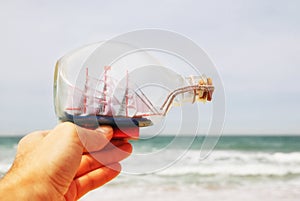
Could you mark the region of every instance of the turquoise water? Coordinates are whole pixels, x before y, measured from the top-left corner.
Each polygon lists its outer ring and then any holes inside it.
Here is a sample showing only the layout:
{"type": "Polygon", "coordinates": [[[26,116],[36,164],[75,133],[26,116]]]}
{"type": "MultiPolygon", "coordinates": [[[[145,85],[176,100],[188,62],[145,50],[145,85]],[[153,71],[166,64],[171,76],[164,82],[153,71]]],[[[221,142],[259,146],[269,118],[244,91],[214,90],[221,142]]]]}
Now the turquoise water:
{"type": "MultiPolygon", "coordinates": [[[[276,151],[285,152],[289,152],[300,151],[300,136],[221,136],[215,148],[217,150],[229,150],[252,151],[257,151],[278,152],[276,151]]],[[[199,136],[195,137],[191,136],[185,137],[165,136],[156,137],[149,139],[144,140],[132,141],[133,144],[138,147],[148,147],[160,149],[165,147],[169,144],[176,138],[180,138],[183,144],[188,143],[194,139],[194,141],[190,148],[194,150],[200,149],[202,143],[205,137],[203,136],[199,136]]]]}
{"type": "MultiPolygon", "coordinates": [[[[231,162],[232,164],[237,161],[242,160],[246,163],[254,164],[263,161],[271,161],[274,166],[289,162],[289,168],[294,161],[294,165],[299,167],[300,154],[300,136],[222,136],[215,147],[212,156],[205,161],[211,160],[214,155],[219,155],[226,165],[226,160],[231,162]]],[[[170,144],[174,142],[175,138],[179,143],[175,146],[176,150],[171,148],[165,153],[178,154],[177,150],[189,151],[190,156],[189,157],[196,161],[199,157],[199,151],[203,142],[204,138],[203,136],[194,137],[190,136],[185,137],[165,136],[161,136],[148,139],[135,141],[131,141],[135,151],[131,158],[134,162],[136,153],[143,154],[147,154],[168,149],[170,144]]],[[[18,141],[21,139],[21,135],[16,137],[0,137],[0,173],[3,174],[8,168],[14,157],[18,141]]],[[[160,161],[169,160],[168,156],[164,155],[154,161],[159,164],[160,161]]],[[[211,163],[212,166],[220,162],[217,156],[211,163]]],[[[186,167],[189,167],[190,161],[186,161],[186,167]]],[[[288,169],[286,169],[287,174],[292,172],[288,169]]],[[[136,157],[136,161],[140,159],[136,157]]],[[[296,170],[295,174],[299,174],[296,170]]]]}
{"type": "MultiPolygon", "coordinates": [[[[194,139],[193,137],[183,137],[166,136],[162,137],[156,137],[146,140],[132,141],[134,151],[130,158],[122,162],[124,172],[115,180],[104,187],[87,195],[83,200],[102,200],[129,200],[133,201],[148,200],[207,200],[285,200],[292,201],[297,200],[300,196],[300,136],[223,136],[219,139],[218,143],[210,155],[204,160],[200,160],[200,150],[204,137],[200,136],[194,139]],[[126,173],[128,169],[133,170],[137,165],[141,170],[146,169],[150,166],[156,167],[165,162],[172,164],[150,174],[134,175],[126,173]],[[166,151],[161,156],[147,160],[149,154],[162,151],[166,151]],[[180,151],[185,154],[176,161],[169,160],[180,151]],[[169,149],[169,145],[173,143],[175,139],[179,142],[175,147],[169,149]],[[185,146],[191,142],[191,146],[185,146]]],[[[9,168],[12,162],[17,148],[17,144],[21,137],[0,137],[0,175],[3,175],[9,168]]]]}
{"type": "MultiPolygon", "coordinates": [[[[266,151],[277,152],[275,151],[287,152],[300,151],[300,136],[221,136],[215,149],[220,150],[234,150],[251,151],[255,150],[260,151],[266,151]]],[[[156,148],[159,149],[164,147],[170,143],[174,140],[175,136],[161,136],[145,140],[131,141],[135,146],[156,148]]],[[[23,136],[16,136],[12,137],[0,137],[0,148],[14,148],[22,137],[23,136]]],[[[183,143],[192,141],[190,140],[194,138],[194,143],[192,144],[191,149],[199,149],[204,139],[204,136],[192,137],[194,136],[189,136],[185,137],[180,137],[183,143]]]]}
{"type": "Polygon", "coordinates": [[[0,136],[0,148],[13,148],[13,146],[15,146],[19,141],[22,137],[23,136],[20,136],[6,137],[0,136]]]}

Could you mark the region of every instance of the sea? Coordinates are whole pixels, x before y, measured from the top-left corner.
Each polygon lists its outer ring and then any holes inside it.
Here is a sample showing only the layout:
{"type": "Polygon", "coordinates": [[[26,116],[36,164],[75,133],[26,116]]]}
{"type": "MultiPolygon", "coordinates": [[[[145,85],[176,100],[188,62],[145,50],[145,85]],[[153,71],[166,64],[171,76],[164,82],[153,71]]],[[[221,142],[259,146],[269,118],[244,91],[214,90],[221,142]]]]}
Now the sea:
{"type": "MultiPolygon", "coordinates": [[[[241,136],[236,135],[234,136],[222,136],[214,148],[206,158],[200,158],[201,146],[205,137],[201,136],[196,137],[188,136],[178,140],[183,144],[166,149],[170,143],[174,140],[174,136],[164,136],[141,140],[132,141],[134,149],[132,156],[123,162],[124,170],[117,178],[104,186],[89,193],[80,199],[87,201],[105,200],[114,201],[126,200],[131,201],[169,201],[196,200],[209,201],[213,200],[232,201],[255,201],[259,200],[268,201],[275,201],[279,200],[296,201],[300,201],[300,136],[241,136]],[[160,152],[164,150],[163,154],[145,160],[153,153],[160,152]],[[187,147],[186,142],[193,142],[187,147]],[[150,166],[156,168],[149,171],[150,166]],[[133,172],[136,170],[140,172],[133,172]]],[[[0,137],[0,174],[2,177],[10,167],[16,152],[17,144],[21,137],[0,137]]]]}

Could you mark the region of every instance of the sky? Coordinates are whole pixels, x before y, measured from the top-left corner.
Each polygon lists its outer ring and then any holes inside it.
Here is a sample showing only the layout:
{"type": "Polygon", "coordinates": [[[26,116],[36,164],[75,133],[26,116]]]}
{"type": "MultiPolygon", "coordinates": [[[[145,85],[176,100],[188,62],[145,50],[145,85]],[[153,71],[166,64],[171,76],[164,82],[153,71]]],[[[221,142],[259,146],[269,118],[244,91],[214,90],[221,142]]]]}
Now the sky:
{"type": "Polygon", "coordinates": [[[224,84],[226,96],[226,115],[223,134],[300,134],[300,81],[299,77],[300,73],[300,1],[266,1],[262,0],[240,1],[229,0],[219,1],[185,1],[173,0],[131,1],[127,0],[121,1],[20,1],[0,1],[0,52],[1,56],[0,77],[0,88],[1,92],[0,107],[0,135],[21,135],[35,130],[50,129],[57,124],[57,120],[54,111],[52,90],[54,69],[55,64],[58,59],[68,52],[83,45],[104,40],[123,33],[139,29],[150,28],[155,28],[173,31],[183,35],[191,39],[207,52],[216,65],[224,84]]]}

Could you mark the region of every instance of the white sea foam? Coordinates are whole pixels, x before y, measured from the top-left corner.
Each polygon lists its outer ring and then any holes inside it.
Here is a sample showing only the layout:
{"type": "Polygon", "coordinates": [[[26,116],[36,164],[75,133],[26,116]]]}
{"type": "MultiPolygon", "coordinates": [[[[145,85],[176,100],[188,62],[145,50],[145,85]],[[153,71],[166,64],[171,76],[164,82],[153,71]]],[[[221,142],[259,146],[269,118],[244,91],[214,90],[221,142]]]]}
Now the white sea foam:
{"type": "Polygon", "coordinates": [[[216,175],[245,176],[275,176],[296,175],[300,175],[300,152],[286,153],[276,153],[254,152],[225,151],[215,151],[206,159],[202,161],[199,160],[199,152],[195,151],[189,151],[178,163],[156,174],[168,176],[177,176],[191,174],[206,176],[212,175],[216,175]]]}
{"type": "MultiPolygon", "coordinates": [[[[168,168],[150,175],[135,175],[121,174],[118,178],[96,191],[92,192],[82,199],[83,200],[112,200],[129,200],[134,201],[143,200],[147,201],[154,200],[162,201],[169,200],[177,201],[182,200],[242,200],[246,201],[259,200],[277,201],[282,200],[294,201],[299,200],[300,195],[299,191],[300,187],[300,154],[299,149],[287,149],[295,151],[289,153],[279,152],[280,149],[268,149],[270,152],[259,149],[255,150],[242,151],[238,149],[224,150],[214,150],[210,156],[204,160],[200,161],[200,150],[189,150],[178,162],[168,168]]],[[[9,168],[13,160],[16,150],[15,146],[5,146],[0,149],[0,176],[4,174],[9,168]]],[[[170,149],[160,158],[154,158],[150,163],[159,163],[162,161],[169,161],[172,155],[173,156],[180,152],[170,149]]],[[[136,160],[134,153],[131,157],[134,163],[131,165],[148,166],[149,164],[136,160]]],[[[144,149],[152,151],[153,147],[152,144],[146,144],[144,149]]]]}

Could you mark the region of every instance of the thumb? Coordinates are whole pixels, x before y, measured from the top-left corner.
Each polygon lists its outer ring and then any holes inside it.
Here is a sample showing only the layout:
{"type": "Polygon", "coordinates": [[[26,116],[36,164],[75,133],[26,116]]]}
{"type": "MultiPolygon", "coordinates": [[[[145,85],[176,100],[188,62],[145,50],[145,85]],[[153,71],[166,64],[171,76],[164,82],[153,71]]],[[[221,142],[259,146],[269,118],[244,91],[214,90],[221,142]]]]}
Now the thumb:
{"type": "Polygon", "coordinates": [[[97,151],[101,149],[107,145],[110,141],[113,135],[113,130],[110,126],[104,125],[106,126],[101,126],[94,130],[88,129],[82,127],[76,126],[76,128],[79,140],[80,140],[83,147],[83,152],[90,152],[97,151]]]}

